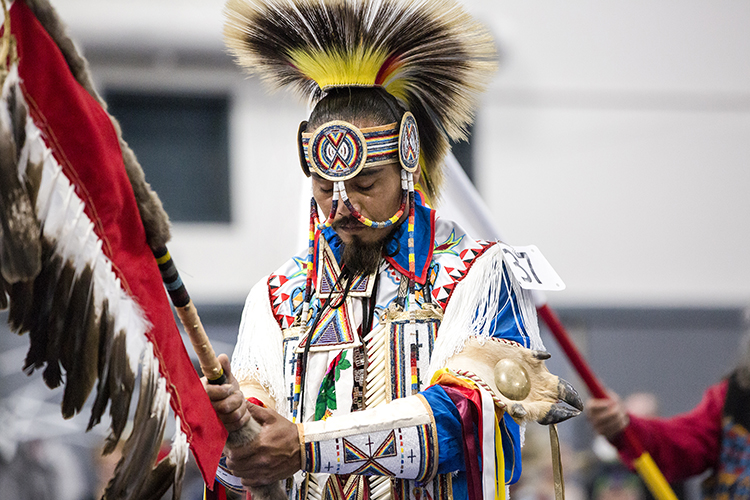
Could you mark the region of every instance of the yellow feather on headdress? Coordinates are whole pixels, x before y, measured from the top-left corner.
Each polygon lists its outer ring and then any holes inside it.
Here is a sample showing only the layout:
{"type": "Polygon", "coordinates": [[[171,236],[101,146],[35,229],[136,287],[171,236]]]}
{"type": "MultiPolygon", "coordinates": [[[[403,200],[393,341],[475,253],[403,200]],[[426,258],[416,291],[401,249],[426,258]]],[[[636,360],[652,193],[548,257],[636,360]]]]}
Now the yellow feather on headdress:
{"type": "Polygon", "coordinates": [[[496,53],[493,41],[487,30],[453,0],[229,0],[226,5],[225,42],[241,67],[252,75],[258,75],[273,88],[290,87],[314,103],[331,88],[347,86],[368,87],[380,86],[400,101],[405,108],[413,113],[419,125],[423,156],[423,171],[428,177],[430,194],[437,195],[442,162],[450,141],[466,139],[467,128],[473,120],[476,103],[496,66],[496,53]]]}

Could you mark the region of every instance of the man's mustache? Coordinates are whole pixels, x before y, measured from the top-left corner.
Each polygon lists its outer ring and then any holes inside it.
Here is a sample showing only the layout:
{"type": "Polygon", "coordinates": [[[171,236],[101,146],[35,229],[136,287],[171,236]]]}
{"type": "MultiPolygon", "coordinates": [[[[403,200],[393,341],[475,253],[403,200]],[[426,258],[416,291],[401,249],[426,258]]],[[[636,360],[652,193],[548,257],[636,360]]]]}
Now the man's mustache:
{"type": "Polygon", "coordinates": [[[357,227],[364,226],[358,219],[352,216],[346,216],[334,221],[331,226],[334,230],[342,228],[352,227],[353,228],[357,227]]]}

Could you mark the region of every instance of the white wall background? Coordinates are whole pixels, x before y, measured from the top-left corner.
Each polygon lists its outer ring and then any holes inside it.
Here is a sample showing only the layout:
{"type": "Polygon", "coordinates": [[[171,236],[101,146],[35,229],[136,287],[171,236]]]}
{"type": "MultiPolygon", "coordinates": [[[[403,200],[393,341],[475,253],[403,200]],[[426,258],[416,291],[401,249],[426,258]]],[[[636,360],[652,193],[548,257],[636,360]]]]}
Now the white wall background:
{"type": "MultiPolygon", "coordinates": [[[[744,306],[750,304],[750,196],[750,3],[743,0],[526,1],[474,0],[465,4],[494,31],[501,54],[501,67],[480,107],[475,140],[475,160],[479,190],[508,241],[517,244],[537,243],[568,285],[567,291],[550,296],[552,304],[579,306],[744,306]]],[[[306,115],[306,107],[282,92],[268,97],[255,79],[249,81],[225,62],[221,40],[222,0],[59,0],[54,3],[87,54],[92,54],[92,69],[98,84],[156,88],[225,89],[233,95],[231,171],[234,218],[232,226],[176,225],[171,250],[197,303],[240,303],[254,281],[277,266],[297,248],[302,178],[297,165],[295,139],[297,125],[306,115]],[[96,53],[121,56],[93,58],[96,53]]]]}

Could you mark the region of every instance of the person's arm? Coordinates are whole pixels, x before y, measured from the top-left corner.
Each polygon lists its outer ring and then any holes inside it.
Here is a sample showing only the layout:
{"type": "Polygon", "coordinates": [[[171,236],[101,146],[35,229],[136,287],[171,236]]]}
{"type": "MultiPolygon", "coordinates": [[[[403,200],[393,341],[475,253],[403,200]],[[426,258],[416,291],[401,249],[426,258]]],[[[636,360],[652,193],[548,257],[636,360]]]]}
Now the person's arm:
{"type": "Polygon", "coordinates": [[[623,461],[630,467],[637,456],[621,432],[627,427],[635,433],[646,451],[650,454],[669,482],[684,480],[714,467],[718,462],[721,438],[722,412],[728,382],[724,381],[707,389],[700,403],[691,411],[668,418],[645,418],[627,414],[618,398],[609,400],[593,399],[587,403],[586,413],[594,428],[608,439],[618,450],[623,461]]]}
{"type": "Polygon", "coordinates": [[[237,341],[231,365],[226,355],[219,356],[228,382],[221,386],[214,386],[204,383],[207,393],[218,416],[229,432],[241,429],[252,417],[259,428],[257,437],[248,443],[225,449],[227,466],[246,488],[268,485],[292,475],[301,468],[300,449],[296,426],[276,411],[283,382],[280,377],[283,372],[282,350],[283,334],[271,308],[266,277],[255,285],[249,294],[244,308],[237,341]]]}

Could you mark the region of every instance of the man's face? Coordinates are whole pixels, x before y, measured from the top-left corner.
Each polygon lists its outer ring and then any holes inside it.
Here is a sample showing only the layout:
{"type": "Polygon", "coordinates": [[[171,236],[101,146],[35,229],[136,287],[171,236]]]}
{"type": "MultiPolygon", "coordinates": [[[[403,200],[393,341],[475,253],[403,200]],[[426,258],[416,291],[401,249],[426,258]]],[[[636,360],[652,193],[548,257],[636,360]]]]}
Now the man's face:
{"type": "MultiPolygon", "coordinates": [[[[352,205],[364,216],[374,221],[384,221],[393,216],[400,207],[402,195],[400,172],[402,167],[397,163],[387,165],[364,168],[357,176],[344,182],[347,194],[352,205]]],[[[358,243],[371,244],[385,241],[393,228],[389,227],[377,229],[366,226],[357,220],[340,199],[333,223],[333,228],[346,246],[354,242],[358,243]]],[[[313,172],[312,179],[313,195],[321,210],[323,217],[327,217],[331,209],[333,190],[333,182],[324,179],[313,172]]],[[[406,211],[403,217],[407,217],[406,211]]]]}

